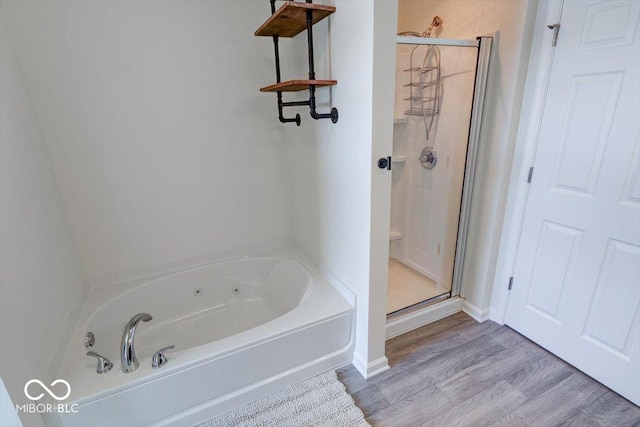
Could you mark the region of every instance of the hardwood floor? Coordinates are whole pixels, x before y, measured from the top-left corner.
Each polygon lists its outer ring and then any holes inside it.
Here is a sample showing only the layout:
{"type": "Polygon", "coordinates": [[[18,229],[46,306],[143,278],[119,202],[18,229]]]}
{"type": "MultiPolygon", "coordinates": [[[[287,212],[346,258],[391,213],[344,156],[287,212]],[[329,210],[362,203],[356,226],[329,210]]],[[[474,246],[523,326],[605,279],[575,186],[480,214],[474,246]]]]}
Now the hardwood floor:
{"type": "Polygon", "coordinates": [[[427,426],[432,427],[467,426],[485,426],[524,427],[531,426],[640,427],[640,409],[615,393],[509,328],[500,326],[490,321],[479,324],[462,312],[387,341],[386,349],[391,369],[369,380],[364,380],[352,365],[338,370],[338,376],[373,426],[427,426]]]}

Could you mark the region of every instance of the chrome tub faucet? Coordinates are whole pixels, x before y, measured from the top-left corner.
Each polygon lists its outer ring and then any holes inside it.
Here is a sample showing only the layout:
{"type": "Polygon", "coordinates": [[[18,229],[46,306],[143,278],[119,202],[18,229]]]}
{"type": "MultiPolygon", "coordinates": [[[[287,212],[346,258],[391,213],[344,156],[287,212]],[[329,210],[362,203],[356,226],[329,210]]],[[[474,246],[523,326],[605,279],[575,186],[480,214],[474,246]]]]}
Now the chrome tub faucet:
{"type": "Polygon", "coordinates": [[[121,355],[122,369],[124,373],[130,373],[134,371],[139,367],[139,363],[136,357],[134,349],[134,337],[137,326],[140,321],[148,322],[148,321],[152,320],[152,316],[146,313],[139,313],[132,317],[125,327],[123,333],[121,343],[121,355]]]}

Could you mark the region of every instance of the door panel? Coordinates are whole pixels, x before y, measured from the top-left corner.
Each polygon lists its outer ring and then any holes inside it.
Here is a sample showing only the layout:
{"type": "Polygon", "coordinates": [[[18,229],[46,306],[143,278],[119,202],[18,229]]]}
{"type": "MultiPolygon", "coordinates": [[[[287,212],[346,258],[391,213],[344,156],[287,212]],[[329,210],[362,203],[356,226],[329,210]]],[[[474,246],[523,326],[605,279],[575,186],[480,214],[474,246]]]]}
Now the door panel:
{"type": "Polygon", "coordinates": [[[575,262],[580,248],[583,231],[547,221],[543,221],[530,281],[538,285],[530,288],[526,304],[533,310],[553,321],[560,324],[561,312],[565,305],[568,294],[568,285],[572,280],[574,274],[575,262]]]}
{"type": "Polygon", "coordinates": [[[589,339],[622,358],[630,358],[631,345],[638,333],[638,324],[637,319],[640,303],[640,271],[637,267],[640,263],[640,247],[611,239],[607,246],[604,259],[599,272],[594,294],[583,334],[585,338],[589,339]],[[611,312],[612,307],[617,309],[611,312]]]}
{"type": "Polygon", "coordinates": [[[564,113],[565,120],[560,139],[561,151],[554,174],[553,189],[572,191],[585,195],[592,196],[596,185],[601,165],[600,159],[603,155],[607,144],[609,131],[611,127],[613,115],[618,97],[623,74],[619,72],[587,74],[573,76],[566,105],[567,109],[564,113]]]}
{"type": "Polygon", "coordinates": [[[640,187],[639,158],[640,87],[639,1],[598,1],[564,0],[559,37],[554,53],[536,149],[533,180],[529,191],[515,268],[513,288],[509,296],[506,323],[635,403],[640,403],[640,187]]]}

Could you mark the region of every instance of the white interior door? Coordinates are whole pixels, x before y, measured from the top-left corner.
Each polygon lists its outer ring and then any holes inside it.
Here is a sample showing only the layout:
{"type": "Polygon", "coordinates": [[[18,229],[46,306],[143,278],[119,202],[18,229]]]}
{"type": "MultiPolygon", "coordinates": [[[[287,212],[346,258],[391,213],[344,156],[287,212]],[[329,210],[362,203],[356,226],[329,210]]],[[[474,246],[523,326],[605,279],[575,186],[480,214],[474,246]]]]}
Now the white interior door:
{"type": "Polygon", "coordinates": [[[635,0],[621,1],[565,0],[562,7],[559,36],[553,58],[535,156],[533,179],[530,186],[505,321],[509,325],[633,402],[640,405],[640,123],[640,87],[639,2],[635,0]]]}

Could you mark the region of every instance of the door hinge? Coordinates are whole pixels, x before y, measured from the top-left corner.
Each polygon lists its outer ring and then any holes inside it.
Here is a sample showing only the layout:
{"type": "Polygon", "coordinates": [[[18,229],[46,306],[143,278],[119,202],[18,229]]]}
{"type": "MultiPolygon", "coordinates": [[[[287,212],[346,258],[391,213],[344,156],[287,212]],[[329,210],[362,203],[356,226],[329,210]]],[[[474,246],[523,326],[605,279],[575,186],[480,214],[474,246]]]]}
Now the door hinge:
{"type": "Polygon", "coordinates": [[[513,277],[510,277],[508,286],[508,290],[511,290],[513,285],[513,277]]]}
{"type": "Polygon", "coordinates": [[[557,44],[558,35],[560,26],[560,23],[558,23],[551,25],[547,25],[548,28],[553,30],[554,31],[553,33],[552,46],[556,46],[557,44]]]}
{"type": "Polygon", "coordinates": [[[531,183],[534,169],[532,165],[529,170],[527,179],[527,183],[531,183]]]}

